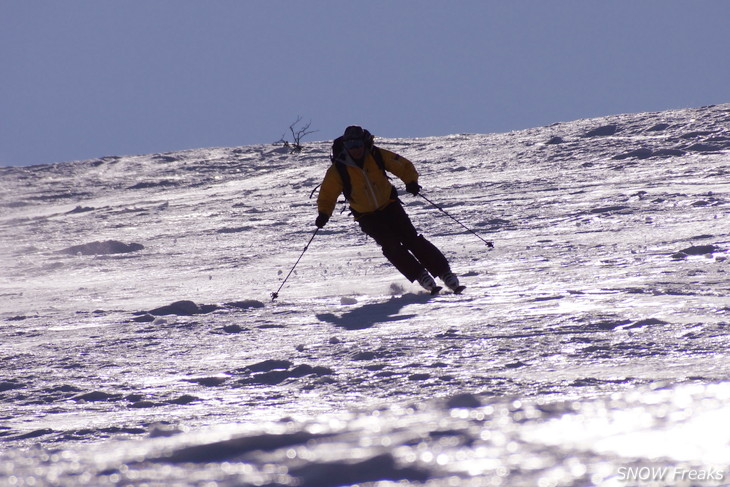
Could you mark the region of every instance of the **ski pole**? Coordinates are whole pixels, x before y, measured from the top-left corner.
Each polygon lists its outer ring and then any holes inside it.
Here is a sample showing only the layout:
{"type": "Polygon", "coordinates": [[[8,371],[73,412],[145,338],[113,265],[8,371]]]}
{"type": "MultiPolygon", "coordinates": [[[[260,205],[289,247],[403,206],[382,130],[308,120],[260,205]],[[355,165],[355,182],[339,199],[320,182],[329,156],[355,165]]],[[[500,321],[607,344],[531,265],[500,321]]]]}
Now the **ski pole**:
{"type": "Polygon", "coordinates": [[[281,284],[279,288],[276,292],[271,293],[272,301],[278,298],[279,293],[291,275],[301,259],[307,250],[320,229],[318,226],[314,232],[311,237],[309,241],[304,248],[301,254],[291,269],[286,277],[281,284]]]}
{"type": "Polygon", "coordinates": [[[447,216],[456,222],[468,231],[475,235],[475,236],[481,240],[490,248],[494,248],[493,242],[485,240],[483,237],[478,234],[473,230],[469,228],[460,221],[447,212],[445,210],[421,193],[419,191],[418,195],[447,216]]]}

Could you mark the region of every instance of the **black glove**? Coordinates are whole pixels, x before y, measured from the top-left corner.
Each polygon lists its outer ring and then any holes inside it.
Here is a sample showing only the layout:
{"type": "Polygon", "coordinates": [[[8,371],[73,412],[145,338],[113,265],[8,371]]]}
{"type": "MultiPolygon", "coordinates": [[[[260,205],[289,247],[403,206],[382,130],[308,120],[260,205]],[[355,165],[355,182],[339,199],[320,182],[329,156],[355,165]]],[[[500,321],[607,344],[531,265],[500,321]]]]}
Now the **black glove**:
{"type": "Polygon", "coordinates": [[[330,216],[325,213],[321,212],[320,212],[317,217],[315,221],[315,225],[319,228],[323,228],[329,220],[330,216]]]}
{"type": "Polygon", "coordinates": [[[413,195],[413,196],[417,196],[418,195],[421,188],[421,186],[415,181],[406,184],[406,191],[413,195]]]}

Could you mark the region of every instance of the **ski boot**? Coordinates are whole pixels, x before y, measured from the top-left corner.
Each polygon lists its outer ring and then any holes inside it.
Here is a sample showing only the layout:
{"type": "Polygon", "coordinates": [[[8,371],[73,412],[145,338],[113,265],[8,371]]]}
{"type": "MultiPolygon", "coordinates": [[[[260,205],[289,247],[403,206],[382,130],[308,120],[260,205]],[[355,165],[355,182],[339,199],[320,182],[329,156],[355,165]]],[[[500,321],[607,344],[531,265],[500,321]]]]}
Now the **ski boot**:
{"type": "Polygon", "coordinates": [[[456,275],[449,271],[439,277],[444,282],[446,286],[450,289],[456,294],[460,294],[467,286],[460,285],[459,281],[456,275]]]}
{"type": "Polygon", "coordinates": [[[424,270],[418,277],[417,279],[420,285],[425,289],[430,292],[430,294],[434,295],[438,294],[442,287],[438,286],[432,277],[428,272],[424,270]]]}

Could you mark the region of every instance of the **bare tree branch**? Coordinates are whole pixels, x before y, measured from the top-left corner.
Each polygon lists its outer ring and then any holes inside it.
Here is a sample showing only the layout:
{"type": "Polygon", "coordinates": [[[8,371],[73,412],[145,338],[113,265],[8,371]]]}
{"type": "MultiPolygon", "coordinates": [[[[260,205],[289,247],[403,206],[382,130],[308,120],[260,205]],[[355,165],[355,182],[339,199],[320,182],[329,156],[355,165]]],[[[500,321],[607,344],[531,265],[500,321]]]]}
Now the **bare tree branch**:
{"type": "Polygon", "coordinates": [[[318,130],[310,130],[311,124],[311,120],[306,124],[298,128],[297,126],[301,121],[303,117],[298,116],[295,122],[290,125],[288,130],[292,133],[293,143],[290,144],[285,138],[284,135],[275,143],[282,143],[286,147],[292,147],[291,153],[300,152],[302,151],[303,147],[301,143],[302,138],[313,133],[318,132],[318,130]]]}

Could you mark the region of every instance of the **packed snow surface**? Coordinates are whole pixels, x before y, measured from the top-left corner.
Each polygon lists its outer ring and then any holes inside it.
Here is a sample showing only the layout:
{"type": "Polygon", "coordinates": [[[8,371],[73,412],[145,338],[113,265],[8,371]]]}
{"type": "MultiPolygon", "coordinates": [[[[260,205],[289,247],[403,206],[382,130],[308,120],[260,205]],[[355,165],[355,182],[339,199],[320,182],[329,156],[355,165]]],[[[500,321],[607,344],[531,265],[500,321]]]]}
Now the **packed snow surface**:
{"type": "Polygon", "coordinates": [[[493,250],[420,197],[401,196],[417,228],[443,250],[468,290],[432,297],[397,273],[345,212],[337,213],[313,240],[275,302],[271,298],[313,235],[316,206],[311,194],[329,166],[329,142],[307,143],[299,154],[274,145],[208,149],[0,169],[0,485],[178,485],[189,486],[484,485],[527,486],[730,485],[730,252],[730,105],[589,119],[505,134],[459,135],[421,139],[376,139],[376,143],[415,161],[426,196],[496,246],[493,250]]]}

